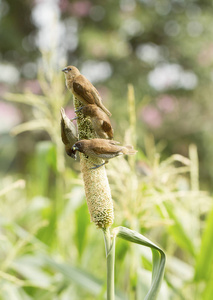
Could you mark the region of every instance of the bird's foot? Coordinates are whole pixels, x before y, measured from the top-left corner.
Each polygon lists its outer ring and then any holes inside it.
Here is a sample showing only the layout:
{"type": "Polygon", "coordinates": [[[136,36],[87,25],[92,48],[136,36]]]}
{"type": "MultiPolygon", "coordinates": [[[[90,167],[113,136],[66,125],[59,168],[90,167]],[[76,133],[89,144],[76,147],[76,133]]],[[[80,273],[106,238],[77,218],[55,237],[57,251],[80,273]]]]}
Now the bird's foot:
{"type": "Polygon", "coordinates": [[[78,112],[82,110],[85,106],[83,106],[78,109],[74,111],[77,112],[78,112]]]}
{"type": "Polygon", "coordinates": [[[96,169],[108,163],[108,161],[105,161],[105,162],[99,165],[94,164],[94,167],[90,168],[91,169],[96,169]]]}
{"type": "Polygon", "coordinates": [[[75,116],[77,117],[75,117],[69,120],[71,120],[72,121],[78,119],[80,117],[75,116]]]}

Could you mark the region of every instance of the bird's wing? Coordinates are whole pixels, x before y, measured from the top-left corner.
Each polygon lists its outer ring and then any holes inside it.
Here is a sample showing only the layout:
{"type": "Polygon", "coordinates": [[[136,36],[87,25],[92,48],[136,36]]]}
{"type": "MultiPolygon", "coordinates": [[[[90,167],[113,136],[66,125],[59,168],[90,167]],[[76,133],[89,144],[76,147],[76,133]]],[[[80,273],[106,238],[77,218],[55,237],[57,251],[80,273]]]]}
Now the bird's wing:
{"type": "Polygon", "coordinates": [[[84,99],[90,104],[94,104],[95,102],[94,96],[92,92],[93,88],[94,88],[90,82],[82,75],[80,75],[73,83],[73,89],[75,93],[84,99]]]}
{"type": "Polygon", "coordinates": [[[94,98],[96,103],[101,103],[102,101],[101,97],[99,93],[96,88],[92,85],[92,87],[91,92],[94,98]]]}
{"type": "Polygon", "coordinates": [[[120,142],[113,140],[112,140],[108,142],[112,145],[116,145],[120,144],[120,142]]]}
{"type": "Polygon", "coordinates": [[[61,135],[62,141],[65,145],[69,143],[69,142],[65,133],[65,126],[63,118],[61,121],[61,135]]]}
{"type": "Polygon", "coordinates": [[[119,155],[117,154],[122,153],[122,148],[118,146],[108,146],[106,150],[106,147],[98,146],[95,147],[93,147],[93,149],[94,153],[98,155],[101,154],[101,155],[104,154],[114,154],[115,156],[115,154],[119,155]]]}
{"type": "Polygon", "coordinates": [[[103,121],[102,126],[103,131],[106,132],[113,130],[112,129],[111,125],[107,122],[105,121],[103,121]]]}
{"type": "Polygon", "coordinates": [[[100,95],[98,91],[97,90],[87,78],[82,75],[79,75],[73,82],[72,86],[73,88],[73,92],[78,96],[88,103],[89,104],[95,104],[101,108],[108,116],[111,116],[111,114],[102,103],[102,100],[100,95]]]}

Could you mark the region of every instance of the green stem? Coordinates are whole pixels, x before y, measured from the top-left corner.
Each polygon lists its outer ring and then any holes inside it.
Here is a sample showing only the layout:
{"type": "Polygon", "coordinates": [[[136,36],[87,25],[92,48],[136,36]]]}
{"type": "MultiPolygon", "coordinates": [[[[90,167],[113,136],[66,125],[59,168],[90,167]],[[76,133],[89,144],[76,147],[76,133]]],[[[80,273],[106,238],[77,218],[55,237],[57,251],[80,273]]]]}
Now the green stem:
{"type": "Polygon", "coordinates": [[[115,237],[111,238],[111,236],[109,228],[104,228],[106,229],[103,229],[105,245],[106,256],[107,260],[107,300],[114,300],[114,273],[115,255],[115,237]]]}

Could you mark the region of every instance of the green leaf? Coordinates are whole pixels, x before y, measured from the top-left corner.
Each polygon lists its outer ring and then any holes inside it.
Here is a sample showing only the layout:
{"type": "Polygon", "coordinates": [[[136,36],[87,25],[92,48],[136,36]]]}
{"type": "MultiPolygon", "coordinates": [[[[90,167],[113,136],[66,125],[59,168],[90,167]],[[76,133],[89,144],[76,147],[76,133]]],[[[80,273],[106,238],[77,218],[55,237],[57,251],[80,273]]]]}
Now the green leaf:
{"type": "Polygon", "coordinates": [[[85,271],[67,264],[59,263],[45,256],[44,261],[51,267],[63,274],[68,281],[74,282],[79,285],[86,290],[90,292],[95,295],[99,295],[102,289],[102,283],[101,281],[85,271]]]}
{"type": "Polygon", "coordinates": [[[207,281],[206,279],[206,286],[203,294],[201,299],[204,300],[212,300],[213,290],[213,268],[211,264],[211,274],[208,279],[207,281]]]}
{"type": "Polygon", "coordinates": [[[8,283],[3,284],[3,286],[1,286],[1,290],[0,297],[1,300],[31,300],[34,298],[32,298],[24,292],[24,291],[21,287],[17,287],[16,285],[6,282],[8,283]]]}
{"type": "Polygon", "coordinates": [[[161,248],[160,248],[145,237],[137,232],[121,226],[114,229],[113,232],[116,236],[131,242],[142,245],[148,247],[152,249],[152,252],[155,252],[153,256],[153,266],[152,283],[148,293],[147,294],[145,298],[145,300],[155,300],[157,297],[161,284],[164,275],[164,271],[166,258],[165,254],[161,248]]]}
{"type": "Polygon", "coordinates": [[[89,216],[88,209],[86,202],[84,202],[76,211],[75,217],[76,221],[76,231],[75,238],[77,246],[78,246],[79,255],[80,259],[86,244],[87,236],[87,229],[90,222],[89,216]]]}
{"type": "Polygon", "coordinates": [[[38,155],[39,155],[41,160],[43,161],[39,162],[45,166],[43,167],[47,167],[47,166],[53,169],[55,172],[56,170],[56,149],[53,143],[48,141],[45,141],[38,143],[37,150],[38,155]],[[44,163],[45,161],[45,165],[44,163]],[[47,165],[46,164],[47,162],[47,165]]]}
{"type": "Polygon", "coordinates": [[[11,134],[13,135],[17,135],[21,133],[26,131],[39,130],[44,130],[51,127],[51,123],[46,119],[41,118],[39,119],[33,120],[23,123],[20,124],[16,126],[11,130],[11,134]]]}
{"type": "Polygon", "coordinates": [[[47,98],[43,96],[39,95],[35,95],[31,93],[19,94],[7,93],[4,97],[5,100],[15,102],[21,103],[29,105],[36,107],[43,112],[46,116],[50,117],[51,115],[49,110],[46,104],[47,102],[47,98]]]}
{"type": "Polygon", "coordinates": [[[51,285],[51,276],[41,268],[42,264],[42,262],[39,256],[33,255],[25,255],[15,260],[12,265],[13,270],[14,270],[26,279],[29,280],[30,284],[36,286],[40,288],[46,288],[50,290],[52,288],[51,285]]]}
{"type": "Polygon", "coordinates": [[[33,179],[33,183],[35,191],[35,195],[41,194],[46,196],[46,195],[50,196],[49,195],[50,186],[49,188],[50,180],[50,176],[53,177],[54,175],[54,170],[56,173],[56,153],[55,146],[49,141],[41,141],[43,142],[39,142],[36,146],[36,153],[30,167],[29,171],[32,172],[34,178],[33,179]]]}
{"type": "Polygon", "coordinates": [[[208,218],[206,223],[206,227],[203,234],[200,251],[196,259],[195,272],[195,279],[196,281],[208,279],[210,275],[212,270],[213,256],[212,246],[213,244],[213,208],[212,211],[209,213],[208,218]]]}
{"type": "Polygon", "coordinates": [[[179,246],[184,249],[188,252],[193,256],[195,256],[195,248],[190,237],[191,236],[188,236],[186,231],[183,227],[180,220],[179,220],[174,211],[174,207],[167,203],[164,203],[166,209],[170,217],[174,223],[174,224],[169,227],[169,231],[179,246]]]}
{"type": "MultiPolygon", "coordinates": [[[[96,296],[99,296],[102,292],[103,288],[103,284],[104,285],[102,281],[96,278],[91,274],[76,267],[74,267],[68,264],[60,263],[59,263],[52,259],[46,256],[43,256],[44,261],[51,267],[56,270],[60,272],[65,276],[66,280],[70,281],[71,283],[75,283],[87,291],[96,296]]],[[[115,299],[116,300],[126,300],[126,297],[118,292],[116,292],[115,299]]]]}

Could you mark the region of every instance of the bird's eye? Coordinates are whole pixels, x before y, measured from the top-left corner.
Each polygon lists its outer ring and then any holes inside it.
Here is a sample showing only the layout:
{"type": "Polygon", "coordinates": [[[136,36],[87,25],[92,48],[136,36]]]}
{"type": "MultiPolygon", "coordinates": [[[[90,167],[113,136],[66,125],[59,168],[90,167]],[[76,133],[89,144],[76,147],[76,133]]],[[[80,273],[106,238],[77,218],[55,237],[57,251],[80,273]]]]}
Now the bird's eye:
{"type": "Polygon", "coordinates": [[[67,69],[70,71],[73,69],[69,68],[67,69]]]}

